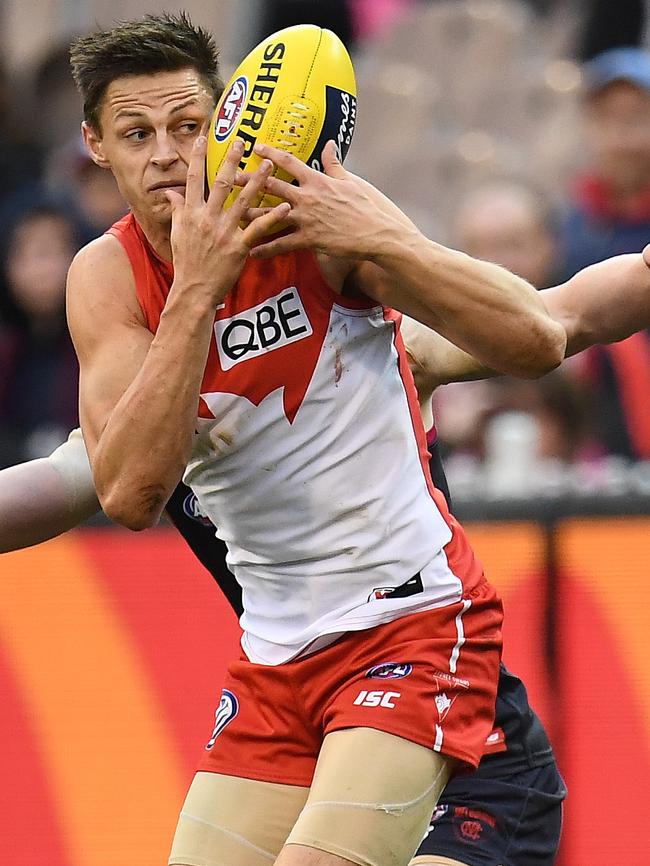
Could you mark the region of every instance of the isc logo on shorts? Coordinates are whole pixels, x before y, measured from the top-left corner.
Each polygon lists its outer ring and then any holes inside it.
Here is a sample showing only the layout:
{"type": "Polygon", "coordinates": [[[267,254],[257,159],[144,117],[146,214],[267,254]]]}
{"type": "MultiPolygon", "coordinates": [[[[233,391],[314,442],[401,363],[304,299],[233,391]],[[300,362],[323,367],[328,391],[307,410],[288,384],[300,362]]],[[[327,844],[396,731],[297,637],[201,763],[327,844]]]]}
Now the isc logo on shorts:
{"type": "Polygon", "coordinates": [[[216,321],[214,325],[215,336],[222,370],[226,371],[238,364],[310,336],[313,331],[296,287],[290,287],[257,306],[241,312],[232,317],[216,321]]]}
{"type": "Polygon", "coordinates": [[[353,703],[354,705],[370,707],[382,707],[392,709],[395,707],[394,701],[401,697],[401,693],[394,692],[372,691],[362,690],[355,699],[353,703]]]}
{"type": "Polygon", "coordinates": [[[219,706],[215,713],[215,726],[210,739],[204,749],[209,750],[213,747],[216,740],[219,735],[232,720],[237,716],[239,709],[238,699],[230,690],[223,688],[219,706]]]}

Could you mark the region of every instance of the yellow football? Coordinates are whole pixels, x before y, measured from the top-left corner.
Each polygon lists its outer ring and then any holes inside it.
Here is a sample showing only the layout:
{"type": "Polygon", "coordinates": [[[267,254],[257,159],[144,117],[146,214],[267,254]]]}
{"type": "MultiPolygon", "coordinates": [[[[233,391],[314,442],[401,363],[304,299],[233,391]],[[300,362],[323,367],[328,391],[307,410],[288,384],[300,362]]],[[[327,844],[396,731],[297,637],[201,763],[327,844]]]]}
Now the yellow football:
{"type": "MultiPolygon", "coordinates": [[[[265,143],[285,150],[316,169],[321,170],[321,153],[326,142],[332,138],[336,143],[340,160],[344,159],[351,143],[356,117],[356,86],[352,62],[344,45],[333,32],[313,25],[299,25],[281,30],[262,41],[240,64],[227,84],[213,115],[208,136],[207,155],[207,177],[210,188],[232,142],[238,137],[244,141],[244,151],[239,166],[245,172],[255,172],[262,159],[252,151],[256,143],[265,143]]],[[[266,194],[258,204],[262,206],[274,206],[279,200],[266,194]]],[[[274,175],[290,182],[293,177],[276,168],[274,175]]],[[[234,189],[225,205],[231,205],[239,191],[234,189]]]]}

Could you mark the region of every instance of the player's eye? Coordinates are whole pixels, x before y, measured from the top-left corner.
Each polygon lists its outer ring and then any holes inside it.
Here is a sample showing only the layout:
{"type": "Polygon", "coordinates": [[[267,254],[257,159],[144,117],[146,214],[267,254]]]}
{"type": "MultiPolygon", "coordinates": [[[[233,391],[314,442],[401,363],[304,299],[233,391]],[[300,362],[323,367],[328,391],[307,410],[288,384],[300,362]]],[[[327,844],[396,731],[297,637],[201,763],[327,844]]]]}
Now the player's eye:
{"type": "Polygon", "coordinates": [[[178,127],[179,131],[184,134],[192,134],[198,130],[199,124],[195,121],[186,121],[178,127]]]}
{"type": "Polygon", "coordinates": [[[146,137],[146,131],[141,129],[137,129],[126,133],[124,137],[128,140],[132,142],[138,142],[143,141],[146,137]]]}

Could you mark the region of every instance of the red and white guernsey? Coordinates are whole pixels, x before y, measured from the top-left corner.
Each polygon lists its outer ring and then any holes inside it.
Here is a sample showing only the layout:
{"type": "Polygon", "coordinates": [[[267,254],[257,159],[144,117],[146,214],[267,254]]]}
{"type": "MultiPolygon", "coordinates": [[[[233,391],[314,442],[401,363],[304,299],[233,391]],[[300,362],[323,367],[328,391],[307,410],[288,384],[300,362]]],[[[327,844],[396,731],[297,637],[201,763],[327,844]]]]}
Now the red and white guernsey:
{"type": "MultiPolygon", "coordinates": [[[[195,446],[184,478],[229,549],[228,563],[243,588],[242,646],[252,662],[275,665],[326,645],[342,633],[371,627],[413,612],[457,602],[483,575],[456,521],[448,514],[443,496],[433,489],[428,471],[426,445],[413,383],[399,336],[399,315],[367,299],[342,297],[327,285],[312,254],[308,251],[248,262],[239,281],[216,312],[213,338],[201,390],[195,446]]],[[[172,266],[157,255],[130,214],[109,230],[124,246],[134,271],[139,302],[150,330],[155,333],[173,277],[172,266]]]]}

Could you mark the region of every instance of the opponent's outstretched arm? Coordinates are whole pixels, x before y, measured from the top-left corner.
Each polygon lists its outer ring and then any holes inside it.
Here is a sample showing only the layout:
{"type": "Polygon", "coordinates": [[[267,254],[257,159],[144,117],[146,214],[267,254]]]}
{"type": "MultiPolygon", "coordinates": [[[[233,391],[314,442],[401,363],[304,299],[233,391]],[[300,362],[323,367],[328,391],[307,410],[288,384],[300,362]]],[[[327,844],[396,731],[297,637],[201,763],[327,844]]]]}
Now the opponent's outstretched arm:
{"type": "MultiPolygon", "coordinates": [[[[538,294],[549,314],[566,332],[565,358],[573,355],[593,345],[620,341],[639,331],[650,327],[650,245],[641,253],[621,255],[587,267],[564,283],[541,291],[538,294]]],[[[415,321],[405,318],[402,327],[404,340],[409,353],[421,403],[426,403],[439,385],[455,382],[488,378],[499,374],[496,370],[486,367],[476,358],[415,321]]]]}
{"type": "Polygon", "coordinates": [[[337,158],[333,141],[328,143],[323,153],[325,175],[310,168],[288,153],[265,145],[257,145],[258,152],[298,179],[299,187],[271,177],[266,182],[267,191],[287,200],[292,208],[287,221],[294,226],[293,232],[259,246],[252,255],[267,256],[304,247],[333,257],[362,262],[354,266],[352,276],[357,289],[385,305],[396,308],[433,329],[487,365],[502,372],[527,378],[539,376],[559,365],[564,355],[564,330],[550,318],[533,286],[498,265],[477,260],[427,239],[397,206],[370,184],[343,169],[337,158]]]}
{"type": "Polygon", "coordinates": [[[48,457],[34,460],[4,469],[0,473],[0,554],[34,545],[55,537],[76,526],[101,509],[93,485],[92,475],[80,429],[71,433],[67,441],[48,457]]]}

